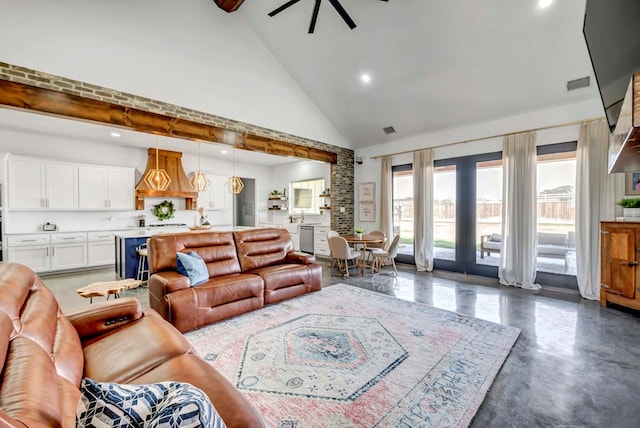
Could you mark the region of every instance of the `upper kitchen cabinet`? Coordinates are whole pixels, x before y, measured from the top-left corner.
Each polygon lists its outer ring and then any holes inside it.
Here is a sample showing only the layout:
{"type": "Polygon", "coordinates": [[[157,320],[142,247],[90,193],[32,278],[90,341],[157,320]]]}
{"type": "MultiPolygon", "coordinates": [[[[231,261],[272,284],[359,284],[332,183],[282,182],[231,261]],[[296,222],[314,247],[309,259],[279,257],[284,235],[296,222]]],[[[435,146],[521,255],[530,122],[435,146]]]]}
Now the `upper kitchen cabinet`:
{"type": "Polygon", "coordinates": [[[232,210],[233,197],[226,187],[226,181],[227,177],[215,175],[207,175],[210,181],[210,185],[206,192],[198,192],[198,207],[204,207],[208,210],[232,210]]]}
{"type": "Polygon", "coordinates": [[[133,168],[102,166],[79,166],[79,205],[80,209],[107,209],[134,210],[134,205],[135,171],[133,168]]]}
{"type": "Polygon", "coordinates": [[[15,158],[9,160],[7,165],[8,195],[8,208],[12,209],[35,210],[48,209],[65,210],[78,208],[78,167],[72,164],[15,158]]]}

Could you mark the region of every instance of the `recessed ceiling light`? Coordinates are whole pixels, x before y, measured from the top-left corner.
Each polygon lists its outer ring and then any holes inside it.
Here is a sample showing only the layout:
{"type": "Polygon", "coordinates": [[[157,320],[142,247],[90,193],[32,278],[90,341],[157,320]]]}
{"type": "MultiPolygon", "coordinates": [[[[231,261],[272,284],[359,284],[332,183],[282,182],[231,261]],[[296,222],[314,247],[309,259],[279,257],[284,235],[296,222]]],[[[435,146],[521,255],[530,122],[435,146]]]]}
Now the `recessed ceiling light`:
{"type": "Polygon", "coordinates": [[[110,135],[115,138],[117,138],[121,137],[121,134],[117,132],[111,132],[110,135]]]}
{"type": "Polygon", "coordinates": [[[538,6],[541,8],[545,8],[551,5],[553,1],[554,0],[539,0],[538,2],[538,6]]]}
{"type": "Polygon", "coordinates": [[[371,81],[371,77],[370,75],[365,73],[360,76],[361,81],[365,83],[369,83],[371,81]]]}
{"type": "Polygon", "coordinates": [[[226,150],[221,150],[222,155],[223,154],[227,154],[229,152],[226,150]]]}

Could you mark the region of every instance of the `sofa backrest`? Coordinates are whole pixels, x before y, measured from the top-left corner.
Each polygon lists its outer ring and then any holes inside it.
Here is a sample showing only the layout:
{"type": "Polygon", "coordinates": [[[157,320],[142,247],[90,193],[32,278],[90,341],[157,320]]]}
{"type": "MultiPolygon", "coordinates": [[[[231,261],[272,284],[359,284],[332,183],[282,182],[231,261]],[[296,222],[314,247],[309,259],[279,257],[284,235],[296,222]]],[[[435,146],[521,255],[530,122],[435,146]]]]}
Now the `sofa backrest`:
{"type": "Polygon", "coordinates": [[[238,257],[243,272],[267,266],[278,264],[285,262],[287,258],[287,254],[293,251],[293,245],[290,234],[286,229],[274,228],[267,228],[263,229],[251,229],[232,232],[235,240],[238,257]]]}
{"type": "Polygon", "coordinates": [[[542,232],[538,232],[537,237],[538,245],[553,245],[565,247],[568,245],[568,235],[565,233],[556,233],[542,232]]]}
{"type": "Polygon", "coordinates": [[[83,372],[84,360],[82,347],[76,330],[63,315],[54,297],[33,271],[25,266],[14,263],[0,263],[0,359],[2,366],[0,381],[0,426],[13,426],[23,424],[30,427],[73,426],[75,419],[63,421],[63,417],[75,417],[75,410],[80,394],[79,387],[83,372]]]}
{"type": "Polygon", "coordinates": [[[176,260],[177,252],[195,252],[202,257],[207,265],[210,277],[237,273],[241,273],[240,264],[238,260],[234,238],[231,232],[187,232],[183,233],[154,235],[150,238],[148,244],[148,256],[149,274],[164,271],[177,269],[176,260]]]}

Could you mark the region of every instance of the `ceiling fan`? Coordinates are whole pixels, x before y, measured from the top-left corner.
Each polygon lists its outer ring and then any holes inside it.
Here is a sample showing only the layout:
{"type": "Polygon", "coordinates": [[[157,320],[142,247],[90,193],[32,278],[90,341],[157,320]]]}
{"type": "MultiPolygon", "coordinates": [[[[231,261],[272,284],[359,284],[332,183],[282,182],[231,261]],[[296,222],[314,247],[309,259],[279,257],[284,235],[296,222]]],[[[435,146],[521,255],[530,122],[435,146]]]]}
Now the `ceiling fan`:
{"type": "MultiPolygon", "coordinates": [[[[354,29],[356,25],[344,8],[341,5],[339,0],[328,0],[349,27],[350,29],[354,29]]],[[[321,0],[315,0],[315,4],[311,18],[309,27],[308,32],[310,34],[314,33],[315,28],[318,14],[321,2],[321,0]]],[[[290,0],[279,7],[268,13],[269,17],[273,17],[291,6],[299,2],[301,0],[290,0]]],[[[379,0],[382,1],[388,2],[388,0],[379,0]]]]}

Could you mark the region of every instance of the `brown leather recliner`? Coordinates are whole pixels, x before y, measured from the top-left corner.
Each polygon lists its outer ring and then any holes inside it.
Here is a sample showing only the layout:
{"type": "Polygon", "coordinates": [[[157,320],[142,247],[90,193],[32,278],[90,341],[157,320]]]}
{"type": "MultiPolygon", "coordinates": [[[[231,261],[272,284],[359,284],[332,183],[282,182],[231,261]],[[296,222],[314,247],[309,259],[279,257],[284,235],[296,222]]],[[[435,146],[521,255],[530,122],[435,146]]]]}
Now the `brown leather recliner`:
{"type": "Polygon", "coordinates": [[[228,427],[265,427],[265,422],[243,395],[216,370],[193,352],[187,340],[174,328],[153,311],[143,312],[136,298],[124,298],[92,305],[85,310],[66,316],[61,312],[56,300],[37,275],[26,266],[14,263],[0,263],[0,343],[0,359],[2,366],[0,377],[0,427],[74,427],[76,407],[80,397],[79,385],[84,376],[100,382],[114,382],[124,384],[147,384],[170,380],[190,383],[207,394],[228,427]]]}
{"type": "Polygon", "coordinates": [[[294,252],[290,235],[286,229],[270,228],[227,232],[204,232],[155,235],[149,239],[149,291],[150,305],[179,330],[185,332],[280,301],[321,289],[322,283],[322,270],[312,255],[294,252]],[[187,277],[177,272],[176,252],[195,252],[205,260],[210,278],[207,282],[191,287],[187,277]]]}

